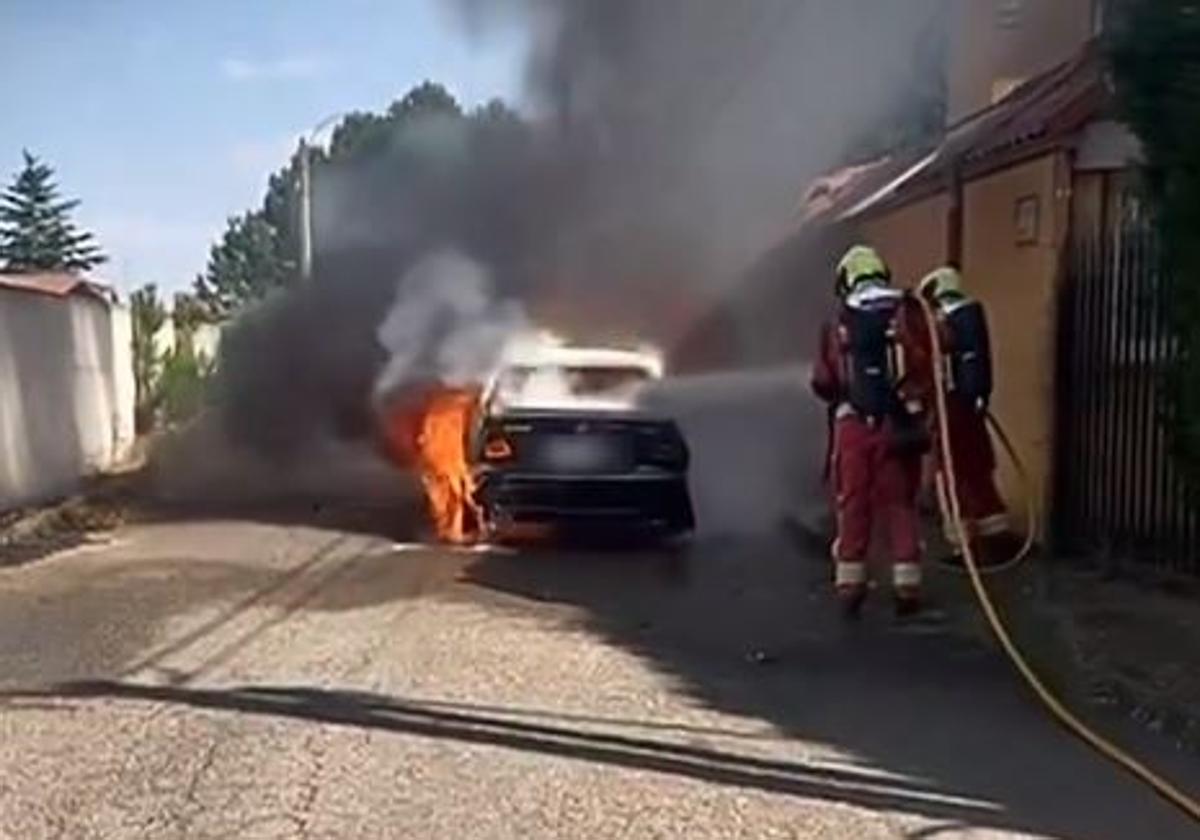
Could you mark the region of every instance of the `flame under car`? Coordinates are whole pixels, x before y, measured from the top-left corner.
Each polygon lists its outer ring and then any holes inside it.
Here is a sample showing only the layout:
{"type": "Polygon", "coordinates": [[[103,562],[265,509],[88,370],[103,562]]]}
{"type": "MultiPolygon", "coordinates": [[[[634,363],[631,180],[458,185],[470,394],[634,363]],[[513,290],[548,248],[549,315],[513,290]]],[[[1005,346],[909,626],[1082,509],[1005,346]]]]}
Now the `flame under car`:
{"type": "Polygon", "coordinates": [[[692,532],[695,522],[688,486],[689,450],[676,421],[638,409],[638,398],[643,389],[661,376],[661,364],[653,354],[618,350],[558,347],[509,359],[485,391],[470,450],[475,477],[475,494],[486,535],[500,538],[528,527],[613,534],[645,534],[668,539],[692,532]]]}

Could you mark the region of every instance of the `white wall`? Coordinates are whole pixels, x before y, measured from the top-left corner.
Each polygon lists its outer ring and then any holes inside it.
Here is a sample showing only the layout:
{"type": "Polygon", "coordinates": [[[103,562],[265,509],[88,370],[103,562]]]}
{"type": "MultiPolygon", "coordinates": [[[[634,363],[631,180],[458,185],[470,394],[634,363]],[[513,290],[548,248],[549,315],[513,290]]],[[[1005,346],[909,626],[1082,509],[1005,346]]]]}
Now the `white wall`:
{"type": "Polygon", "coordinates": [[[222,333],[222,325],[203,323],[198,325],[192,339],[194,352],[198,357],[210,362],[215,361],[218,355],[222,333]]]}
{"type": "Polygon", "coordinates": [[[135,421],[136,387],[133,364],[132,323],[131,314],[127,306],[111,306],[110,314],[113,353],[111,359],[111,382],[113,405],[113,443],[112,462],[117,463],[125,460],[131,453],[136,437],[135,421]]]}
{"type": "MultiPolygon", "coordinates": [[[[199,323],[195,327],[191,337],[192,349],[196,356],[210,362],[216,359],[219,349],[223,327],[219,324],[199,323]]],[[[175,326],[174,317],[167,317],[154,337],[155,353],[159,359],[163,359],[175,350],[180,340],[181,331],[175,326]]]]}
{"type": "Polygon", "coordinates": [[[112,467],[125,456],[132,441],[133,393],[128,314],[84,293],[65,298],[0,288],[0,510],[69,493],[85,475],[112,467]]]}

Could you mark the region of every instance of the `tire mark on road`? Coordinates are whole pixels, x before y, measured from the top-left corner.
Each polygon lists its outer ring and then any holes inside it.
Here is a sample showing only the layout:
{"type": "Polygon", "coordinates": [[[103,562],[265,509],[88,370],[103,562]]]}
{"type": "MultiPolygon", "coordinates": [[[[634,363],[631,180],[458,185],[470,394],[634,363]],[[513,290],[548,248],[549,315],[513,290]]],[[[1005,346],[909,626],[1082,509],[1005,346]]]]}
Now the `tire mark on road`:
{"type": "Polygon", "coordinates": [[[217,615],[180,637],[162,646],[118,672],[119,678],[127,678],[139,672],[156,666],[168,657],[181,652],[223,627],[266,598],[282,590],[289,584],[320,564],[349,539],[349,535],[343,534],[335,537],[320,547],[311,556],[280,574],[278,578],[231,605],[217,615]]]}

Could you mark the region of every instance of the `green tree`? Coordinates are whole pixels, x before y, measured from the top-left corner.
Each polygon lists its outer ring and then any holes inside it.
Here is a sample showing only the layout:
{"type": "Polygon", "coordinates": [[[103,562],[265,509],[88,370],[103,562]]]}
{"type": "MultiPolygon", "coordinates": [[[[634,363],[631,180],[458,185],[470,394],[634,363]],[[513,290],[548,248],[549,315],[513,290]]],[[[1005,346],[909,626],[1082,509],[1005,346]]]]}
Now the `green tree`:
{"type": "Polygon", "coordinates": [[[130,305],[132,328],[132,349],[136,394],[135,422],[138,432],[147,432],[153,427],[159,401],[157,387],[163,361],[158,351],[156,338],[166,321],[167,312],[159,298],[155,284],[149,284],[131,294],[130,305]]]}
{"type": "MultiPolygon", "coordinates": [[[[269,179],[261,210],[263,217],[274,229],[277,260],[295,274],[299,267],[300,241],[300,152],[298,148],[286,166],[272,174],[269,179]]],[[[309,148],[308,152],[313,171],[320,169],[327,157],[321,148],[309,148]]]]}
{"type": "Polygon", "coordinates": [[[177,333],[190,335],[195,333],[200,325],[211,322],[214,318],[209,310],[194,294],[180,292],[175,294],[172,309],[172,317],[177,333]]]}
{"type": "Polygon", "coordinates": [[[177,335],[176,345],[163,361],[161,376],[157,389],[163,417],[168,424],[183,424],[196,416],[205,407],[209,394],[209,387],[213,367],[211,362],[197,355],[189,334],[177,335]]]}
{"type": "Polygon", "coordinates": [[[424,119],[440,117],[459,118],[463,115],[461,107],[455,98],[442,85],[427,81],[411,89],[403,98],[392,103],[385,114],[359,113],[350,114],[341,121],[332,134],[329,159],[338,162],[385,156],[394,149],[397,130],[424,119]]]}
{"type": "MultiPolygon", "coordinates": [[[[223,318],[268,295],[273,289],[294,284],[298,275],[300,245],[299,228],[299,200],[300,158],[297,152],[283,168],[271,175],[261,207],[231,219],[220,239],[211,249],[205,272],[195,279],[194,296],[209,318],[223,318]]],[[[432,117],[463,119],[462,108],[443,86],[426,81],[410,90],[403,98],[394,102],[384,114],[356,113],[348,115],[334,128],[328,153],[318,148],[309,150],[313,181],[319,185],[321,172],[334,165],[349,166],[386,162],[388,175],[403,181],[411,177],[421,162],[397,152],[403,145],[396,142],[405,128],[432,117]]],[[[495,102],[477,116],[480,121],[509,125],[517,117],[495,102]]]]}
{"type": "Polygon", "coordinates": [[[1176,353],[1167,377],[1171,425],[1177,454],[1194,487],[1200,488],[1200,233],[1200,145],[1196,141],[1196,127],[1200,125],[1200,3],[1195,0],[1145,0],[1113,6],[1118,10],[1112,29],[1110,48],[1113,73],[1121,115],[1141,140],[1144,157],[1142,179],[1162,241],[1168,305],[1164,306],[1175,340],[1176,353]]]}
{"type": "Polygon", "coordinates": [[[48,271],[52,270],[87,271],[107,261],[90,232],[80,231],[71,218],[72,211],[80,204],[78,200],[61,199],[52,168],[28,152],[23,151],[24,165],[9,188],[0,197],[0,263],[5,271],[16,272],[48,271]]]}
{"type": "Polygon", "coordinates": [[[295,261],[281,253],[280,232],[267,218],[261,209],[231,219],[219,242],[212,247],[205,272],[197,277],[194,285],[195,297],[213,318],[226,317],[247,304],[265,298],[271,291],[292,283],[295,275],[295,261]]]}

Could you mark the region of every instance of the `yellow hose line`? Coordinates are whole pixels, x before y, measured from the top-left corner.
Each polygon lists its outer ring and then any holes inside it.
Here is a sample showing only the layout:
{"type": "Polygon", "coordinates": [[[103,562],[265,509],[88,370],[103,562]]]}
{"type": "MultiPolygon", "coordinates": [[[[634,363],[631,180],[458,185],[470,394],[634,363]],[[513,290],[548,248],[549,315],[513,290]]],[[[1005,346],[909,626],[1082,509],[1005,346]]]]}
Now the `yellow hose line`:
{"type": "Polygon", "coordinates": [[[937,408],[938,434],[947,480],[947,495],[953,525],[958,532],[966,566],[974,592],[993,632],[1005,653],[1028,685],[1052,715],[1070,731],[1101,754],[1116,763],[1196,821],[1200,823],[1200,803],[1186,793],[1089,727],[1072,713],[1046,686],[1033,670],[1012,640],[989,594],[977,564],[961,516],[961,507],[958,499],[946,406],[942,361],[943,356],[936,316],[927,302],[918,293],[915,297],[922,309],[930,335],[933,354],[934,388],[937,408]]]}

